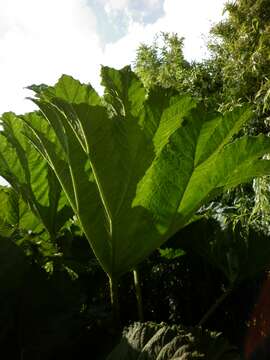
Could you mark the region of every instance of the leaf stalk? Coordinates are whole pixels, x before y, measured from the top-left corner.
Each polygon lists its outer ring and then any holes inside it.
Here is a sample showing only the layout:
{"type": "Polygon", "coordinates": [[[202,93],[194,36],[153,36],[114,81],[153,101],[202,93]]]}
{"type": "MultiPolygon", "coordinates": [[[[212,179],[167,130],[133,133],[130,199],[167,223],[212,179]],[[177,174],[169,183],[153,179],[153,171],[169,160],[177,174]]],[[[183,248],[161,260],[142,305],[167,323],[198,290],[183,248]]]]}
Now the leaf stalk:
{"type": "Polygon", "coordinates": [[[143,306],[142,293],[141,289],[139,272],[137,268],[136,267],[133,271],[134,283],[136,297],[137,301],[138,315],[140,321],[142,322],[144,321],[143,306]]]}

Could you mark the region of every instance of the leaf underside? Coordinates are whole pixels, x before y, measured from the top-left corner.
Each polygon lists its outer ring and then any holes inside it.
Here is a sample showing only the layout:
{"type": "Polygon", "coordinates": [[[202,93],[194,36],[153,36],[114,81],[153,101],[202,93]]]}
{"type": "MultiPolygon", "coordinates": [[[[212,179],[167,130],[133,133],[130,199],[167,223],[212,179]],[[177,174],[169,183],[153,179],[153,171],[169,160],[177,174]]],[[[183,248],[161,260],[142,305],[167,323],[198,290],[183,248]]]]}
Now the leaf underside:
{"type": "Polygon", "coordinates": [[[135,323],[127,328],[124,332],[120,342],[108,356],[106,360],[176,360],[193,359],[224,360],[229,359],[240,360],[240,357],[235,348],[228,343],[227,340],[222,337],[220,333],[213,332],[199,328],[187,328],[177,325],[168,325],[164,323],[159,324],[147,322],[145,323],[135,323]]]}
{"type": "MultiPolygon", "coordinates": [[[[55,238],[57,232],[72,214],[65,195],[53,171],[44,158],[32,146],[24,135],[25,124],[19,117],[12,113],[4,113],[1,118],[1,122],[3,129],[0,133],[0,175],[6,179],[20,198],[21,217],[20,221],[22,226],[26,229],[34,231],[39,231],[44,228],[52,238],[55,238]],[[40,226],[35,225],[39,220],[40,226]],[[36,217],[36,220],[32,217],[36,217]]],[[[41,127],[43,131],[49,135],[50,131],[47,124],[42,122],[43,117],[38,112],[27,114],[25,117],[30,121],[35,120],[37,125],[41,127]]]]}
{"type": "Polygon", "coordinates": [[[239,130],[251,117],[251,111],[246,107],[239,108],[224,115],[217,113],[207,113],[188,96],[172,95],[168,90],[154,89],[148,94],[141,83],[129,67],[118,70],[105,67],[101,69],[105,95],[101,99],[91,86],[83,85],[64,74],[54,87],[33,86],[37,96],[32,100],[39,106],[42,116],[37,113],[23,118],[29,128],[26,135],[47,161],[55,173],[96,255],[105,271],[112,277],[118,277],[132,268],[168,239],[172,235],[188,223],[200,207],[225,189],[233,187],[254,177],[270,173],[270,162],[261,158],[270,148],[270,140],[267,136],[245,137],[232,141],[239,130]]]}

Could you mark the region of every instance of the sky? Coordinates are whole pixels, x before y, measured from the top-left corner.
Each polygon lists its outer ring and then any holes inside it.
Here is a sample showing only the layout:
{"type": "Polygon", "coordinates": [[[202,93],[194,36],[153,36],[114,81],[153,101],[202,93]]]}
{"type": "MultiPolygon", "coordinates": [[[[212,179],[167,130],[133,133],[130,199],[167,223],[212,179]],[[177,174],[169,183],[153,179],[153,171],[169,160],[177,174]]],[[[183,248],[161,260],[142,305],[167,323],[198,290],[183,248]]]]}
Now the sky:
{"type": "Polygon", "coordinates": [[[34,109],[33,103],[25,98],[31,95],[30,91],[24,88],[30,85],[44,83],[53,85],[63,73],[71,75],[82,82],[91,83],[98,91],[102,91],[100,84],[99,73],[101,64],[117,68],[133,63],[136,55],[136,50],[141,43],[151,43],[158,32],[164,31],[177,33],[185,38],[184,54],[187,60],[199,60],[207,56],[206,49],[204,43],[211,26],[222,19],[222,12],[225,0],[70,0],[0,0],[0,113],[11,111],[20,114],[34,109]]]}

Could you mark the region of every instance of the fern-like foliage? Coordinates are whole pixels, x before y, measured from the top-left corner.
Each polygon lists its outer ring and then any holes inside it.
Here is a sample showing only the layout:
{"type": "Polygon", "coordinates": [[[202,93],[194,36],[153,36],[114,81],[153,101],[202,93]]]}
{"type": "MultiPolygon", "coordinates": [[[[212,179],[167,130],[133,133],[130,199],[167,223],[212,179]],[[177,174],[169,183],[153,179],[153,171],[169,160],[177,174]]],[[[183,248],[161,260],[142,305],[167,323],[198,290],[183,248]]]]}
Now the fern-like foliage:
{"type": "Polygon", "coordinates": [[[220,333],[203,330],[199,327],[193,328],[188,328],[178,325],[174,325],[170,326],[164,323],[159,324],[148,322],[144,323],[135,323],[124,330],[122,338],[120,342],[106,359],[109,360],[191,360],[196,359],[219,360],[239,360],[241,359],[235,348],[228,343],[228,341],[223,338],[220,333]]]}

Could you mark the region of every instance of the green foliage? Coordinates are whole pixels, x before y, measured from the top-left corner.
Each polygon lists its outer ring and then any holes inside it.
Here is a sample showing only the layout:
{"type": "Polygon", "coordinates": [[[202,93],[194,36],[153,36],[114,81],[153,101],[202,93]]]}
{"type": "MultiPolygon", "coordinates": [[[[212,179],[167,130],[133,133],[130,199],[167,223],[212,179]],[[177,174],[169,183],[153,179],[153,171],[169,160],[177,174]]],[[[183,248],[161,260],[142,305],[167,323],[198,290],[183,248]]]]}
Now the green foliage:
{"type": "MultiPolygon", "coordinates": [[[[220,110],[223,111],[240,104],[248,102],[253,107],[253,116],[252,120],[245,129],[246,133],[256,134],[269,132],[270,100],[269,96],[270,92],[269,71],[270,65],[269,48],[270,42],[270,8],[268,0],[239,0],[229,3],[224,7],[227,14],[226,19],[214,26],[211,31],[212,35],[209,44],[209,48],[212,54],[211,63],[215,65],[220,78],[221,85],[219,90],[220,96],[220,110]]],[[[252,192],[244,193],[243,190],[242,207],[243,211],[239,211],[239,216],[244,220],[242,216],[244,211],[249,215],[245,217],[246,224],[251,224],[258,229],[263,229],[267,234],[269,231],[268,221],[269,213],[269,201],[270,197],[269,184],[269,178],[263,178],[254,180],[252,192]],[[249,199],[244,206],[244,203],[248,196],[249,199]]]]}
{"type": "Polygon", "coordinates": [[[119,71],[104,67],[102,71],[103,84],[105,88],[104,100],[99,98],[91,86],[82,85],[77,81],[64,75],[53,88],[39,87],[32,87],[36,92],[35,102],[41,109],[43,118],[37,113],[23,118],[31,130],[27,135],[35,146],[46,159],[58,178],[82,226],[95,254],[106,272],[112,277],[117,277],[131,269],[176,232],[190,222],[198,208],[222,191],[261,175],[269,174],[269,161],[260,159],[270,148],[269,138],[264,136],[254,137],[245,136],[232,142],[232,138],[250,118],[250,111],[244,107],[223,115],[216,113],[209,114],[195,104],[189,97],[177,95],[173,97],[167,95],[166,91],[156,89],[147,94],[141,83],[128,67],[119,71]],[[51,124],[50,133],[45,131],[51,124]]]}
{"type": "MultiPolygon", "coordinates": [[[[96,266],[95,261],[89,247],[84,247],[82,251],[85,255],[80,252],[74,256],[73,251],[73,242],[76,237],[77,245],[81,243],[82,233],[75,219],[70,219],[63,229],[57,233],[57,238],[52,240],[48,235],[43,225],[40,221],[33,213],[22,199],[12,187],[0,187],[0,199],[1,203],[0,214],[0,236],[4,241],[8,241],[12,244],[17,245],[21,252],[26,256],[29,263],[34,263],[46,270],[47,273],[52,274],[55,268],[61,266],[69,273],[71,277],[78,277],[78,274],[82,273],[86,270],[85,267],[89,265],[89,269],[96,266]]],[[[12,259],[12,251],[9,258],[12,259]]]]}
{"type": "Polygon", "coordinates": [[[179,38],[176,34],[163,33],[156,37],[152,45],[141,44],[137,51],[137,54],[135,62],[135,71],[143,82],[146,88],[152,88],[157,85],[167,88],[174,87],[172,88],[177,88],[180,81],[188,83],[189,79],[187,75],[190,68],[189,63],[184,59],[183,52],[183,38],[179,38]]]}
{"type": "Polygon", "coordinates": [[[212,30],[212,38],[209,46],[212,51],[213,59],[220,68],[220,75],[222,79],[222,101],[225,107],[227,108],[237,103],[248,102],[252,104],[256,110],[257,122],[254,131],[262,130],[268,124],[263,125],[263,121],[266,121],[269,116],[270,92],[269,71],[270,65],[269,49],[270,43],[270,6],[268,0],[238,0],[233,3],[228,3],[225,8],[228,14],[227,19],[216,25],[212,30]]]}
{"type": "MultiPolygon", "coordinates": [[[[58,249],[55,242],[52,242],[39,219],[32,212],[19,194],[11,187],[0,187],[0,194],[1,207],[0,212],[0,236],[4,238],[2,241],[9,241],[11,247],[17,245],[22,253],[28,257],[28,261],[37,263],[45,268],[47,267],[49,262],[53,259],[59,257],[58,249]]],[[[11,250],[10,257],[11,265],[13,256],[11,250]]]]}
{"type": "MultiPolygon", "coordinates": [[[[11,243],[16,244],[27,258],[28,261],[35,263],[44,268],[48,273],[52,273],[56,263],[63,261],[63,255],[57,243],[55,238],[53,239],[50,237],[44,226],[37,217],[33,213],[17,192],[11,187],[0,187],[0,194],[1,205],[0,214],[0,236],[4,238],[11,243]]],[[[12,252],[10,255],[12,260],[12,252]]]]}
{"type": "Polygon", "coordinates": [[[208,262],[224,274],[228,282],[228,287],[232,288],[240,283],[244,280],[249,279],[268,267],[270,258],[270,242],[268,236],[251,228],[247,229],[242,227],[240,223],[233,227],[231,223],[221,226],[220,223],[212,219],[203,219],[191,225],[182,230],[179,234],[179,245],[185,248],[189,249],[201,256],[208,262]]]}
{"type": "Polygon", "coordinates": [[[159,251],[160,255],[165,258],[168,259],[175,259],[184,255],[185,255],[185,251],[181,249],[166,248],[162,249],[160,247],[159,251]]]}
{"type": "Polygon", "coordinates": [[[249,221],[254,229],[261,231],[265,234],[269,236],[270,234],[270,186],[269,177],[261,177],[263,178],[254,179],[253,183],[254,195],[255,193],[254,200],[254,205],[250,214],[249,221]]]}
{"type": "Polygon", "coordinates": [[[0,213],[0,236],[7,237],[16,236],[18,232],[23,231],[26,233],[29,231],[36,233],[42,232],[43,227],[38,218],[34,215],[22,198],[13,188],[9,187],[0,187],[0,200],[1,204],[0,213]]]}
{"type": "MultiPolygon", "coordinates": [[[[1,122],[3,129],[0,133],[0,175],[4,177],[11,185],[14,191],[3,190],[2,195],[9,194],[9,200],[4,203],[8,206],[12,208],[12,217],[16,214],[16,218],[12,219],[11,224],[15,225],[16,221],[18,226],[23,227],[27,230],[36,231],[46,230],[52,239],[55,239],[57,233],[65,223],[72,216],[72,212],[69,206],[59,183],[52,170],[47,163],[42,157],[29,143],[23,134],[25,126],[23,122],[19,117],[12,113],[7,113],[2,115],[1,122]],[[35,221],[33,214],[39,219],[35,221]],[[21,224],[17,223],[20,219],[21,224]]],[[[30,119],[35,115],[35,119],[39,119],[40,115],[37,113],[25,115],[26,118],[30,119]]],[[[10,210],[2,208],[3,212],[10,216],[10,210]]],[[[49,131],[48,127],[42,130],[49,131]]]]}
{"type": "Polygon", "coordinates": [[[218,360],[225,359],[231,360],[241,359],[235,348],[229,345],[229,343],[222,337],[220,333],[211,332],[200,328],[186,328],[174,325],[170,326],[163,323],[157,324],[156,323],[135,323],[125,330],[121,341],[107,358],[107,360],[170,360],[199,359],[204,358],[210,360],[214,359],[218,360]]]}
{"type": "MultiPolygon", "coordinates": [[[[135,62],[135,70],[146,85],[150,88],[157,84],[163,87],[171,87],[179,92],[189,93],[201,100],[210,108],[218,108],[222,112],[247,102],[253,107],[253,115],[250,123],[245,126],[245,133],[255,134],[269,132],[270,100],[270,86],[269,77],[270,59],[269,55],[270,33],[270,8],[268,0],[237,0],[226,4],[225,9],[227,17],[212,28],[208,48],[211,53],[211,57],[198,63],[193,63],[186,67],[182,51],[183,39],[175,40],[176,34],[160,35],[150,46],[142,45],[138,50],[135,62]],[[164,78],[162,70],[166,69],[175,68],[171,75],[164,78]],[[160,41],[167,50],[167,56],[162,56],[160,41]],[[169,42],[165,39],[175,39],[169,42]],[[176,57],[171,55],[177,53],[176,57]]],[[[258,229],[263,228],[268,233],[269,203],[270,194],[268,177],[255,180],[253,192],[248,193],[250,200],[245,212],[252,215],[252,222],[258,229]]],[[[245,221],[249,223],[251,219],[247,216],[245,221]]],[[[243,193],[244,198],[248,195],[243,193]]],[[[242,199],[242,203],[246,200],[242,199]]]]}
{"type": "Polygon", "coordinates": [[[173,89],[182,94],[190,94],[198,100],[203,102],[206,107],[216,109],[220,101],[220,90],[222,85],[218,68],[216,62],[208,60],[201,62],[195,62],[189,63],[184,59],[183,50],[183,43],[184,39],[175,34],[163,33],[157,35],[154,41],[151,45],[141,44],[137,51],[136,58],[134,62],[134,70],[144,84],[147,89],[151,89],[156,86],[173,89]]]}

